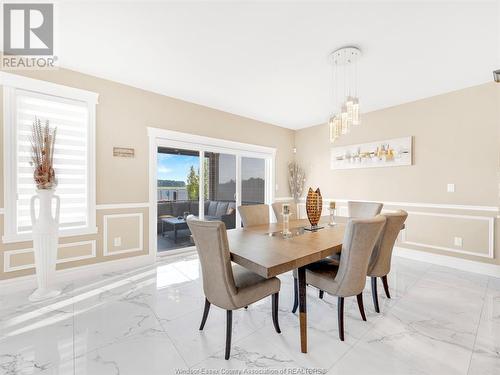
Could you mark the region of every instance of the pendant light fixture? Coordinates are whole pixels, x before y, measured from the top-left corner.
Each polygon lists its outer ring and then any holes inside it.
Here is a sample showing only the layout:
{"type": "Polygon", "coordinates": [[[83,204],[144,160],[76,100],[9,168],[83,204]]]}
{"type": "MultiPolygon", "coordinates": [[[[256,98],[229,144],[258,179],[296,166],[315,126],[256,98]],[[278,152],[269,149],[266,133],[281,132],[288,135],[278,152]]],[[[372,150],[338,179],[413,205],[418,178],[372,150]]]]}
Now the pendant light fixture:
{"type": "Polygon", "coordinates": [[[345,47],[334,51],[329,57],[333,66],[332,80],[333,112],[330,117],[328,122],[330,131],[330,141],[333,142],[342,135],[349,133],[352,126],[360,125],[359,108],[358,85],[358,61],[361,54],[360,48],[352,47],[345,47]]]}

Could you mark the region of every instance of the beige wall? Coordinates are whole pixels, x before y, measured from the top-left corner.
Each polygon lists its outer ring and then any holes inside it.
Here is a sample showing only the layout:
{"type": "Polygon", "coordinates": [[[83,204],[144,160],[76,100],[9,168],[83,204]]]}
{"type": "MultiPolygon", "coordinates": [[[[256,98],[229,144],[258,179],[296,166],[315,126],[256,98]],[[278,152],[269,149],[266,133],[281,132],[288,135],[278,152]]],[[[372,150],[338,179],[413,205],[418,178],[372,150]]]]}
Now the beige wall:
{"type": "MultiPolygon", "coordinates": [[[[292,149],[294,132],[290,130],[194,104],[69,70],[62,69],[55,71],[28,71],[19,73],[31,77],[99,93],[99,103],[97,107],[96,130],[97,164],[97,204],[125,203],[130,202],[146,202],[148,198],[148,146],[147,127],[155,127],[240,142],[273,147],[277,149],[276,160],[276,180],[279,188],[275,196],[288,196],[286,170],[287,163],[293,158],[292,149]],[[112,157],[113,146],[134,147],[136,152],[135,159],[112,157]],[[116,186],[127,187],[127,189],[116,189],[116,186]]],[[[0,183],[0,207],[3,207],[3,183],[0,183]]]]}
{"type": "MultiPolygon", "coordinates": [[[[307,170],[307,186],[320,186],[324,198],[367,200],[394,202],[499,207],[500,105],[500,85],[492,83],[473,87],[365,114],[362,118],[362,125],[338,140],[335,145],[347,145],[407,136],[414,136],[414,157],[412,166],[342,170],[330,170],[330,144],[328,140],[328,129],[325,124],[296,131],[295,144],[297,149],[296,160],[307,170]],[[455,193],[447,193],[447,183],[455,183],[455,193]]],[[[500,264],[498,219],[495,224],[497,242],[495,259],[460,254],[453,251],[441,251],[439,247],[451,248],[452,250],[483,254],[488,251],[489,221],[497,216],[498,212],[478,210],[474,211],[399,205],[386,207],[393,209],[403,208],[417,213],[408,219],[407,242],[423,244],[427,246],[402,245],[409,248],[440,253],[500,264]],[[455,247],[452,240],[454,236],[463,237],[463,248],[455,247]]]]}
{"type": "MultiPolygon", "coordinates": [[[[67,70],[20,73],[31,77],[100,93],[97,109],[97,204],[115,204],[148,202],[148,142],[146,128],[150,126],[277,148],[276,167],[277,197],[288,196],[286,164],[293,159],[292,146],[297,148],[296,160],[307,170],[307,184],[320,187],[325,198],[371,200],[398,202],[468,205],[498,207],[500,176],[499,160],[500,140],[500,85],[487,84],[365,114],[360,127],[338,141],[338,146],[412,135],[414,139],[414,165],[406,167],[330,171],[328,131],[326,125],[319,125],[296,132],[102,79],[67,70]],[[113,158],[112,146],[134,147],[136,151],[135,159],[113,158]],[[456,193],[446,193],[446,183],[456,184],[456,193]]],[[[479,210],[462,210],[386,204],[387,209],[403,208],[413,212],[408,221],[405,247],[487,262],[500,264],[500,231],[495,212],[479,210]],[[487,255],[490,217],[495,219],[495,260],[480,255],[487,255]],[[460,249],[453,246],[453,236],[462,236],[464,243],[460,249]],[[466,254],[438,249],[446,248],[472,253],[466,254]]],[[[98,209],[97,214],[98,234],[60,239],[63,246],[58,251],[60,262],[59,269],[148,254],[148,208],[131,208],[126,209],[98,209]],[[104,254],[104,221],[108,227],[107,254],[104,254]],[[114,247],[113,239],[117,236],[123,237],[121,246],[114,247]],[[142,229],[142,247],[139,241],[142,229]],[[78,256],[86,259],[73,260],[78,256]]],[[[0,280],[33,273],[31,242],[0,244],[0,280]],[[4,273],[4,259],[8,259],[11,267],[26,268],[4,273]]],[[[3,207],[3,173],[0,173],[0,208],[3,207]]],[[[0,213],[0,236],[3,229],[3,217],[0,213]]]]}
{"type": "MultiPolygon", "coordinates": [[[[287,179],[287,163],[293,159],[292,149],[294,138],[294,131],[290,130],[157,94],[110,81],[68,70],[62,69],[55,71],[26,71],[18,73],[26,76],[95,92],[99,94],[96,117],[97,195],[97,204],[143,203],[148,201],[148,146],[147,127],[155,127],[240,142],[276,148],[276,182],[278,186],[275,196],[288,196],[287,179]],[[131,147],[135,148],[135,159],[112,157],[113,146],[131,147]]],[[[65,268],[133,256],[148,254],[148,208],[139,209],[97,210],[98,234],[61,239],[61,242],[96,241],[96,257],[58,264],[58,268],[65,268]],[[142,228],[139,227],[138,216],[108,217],[108,255],[104,255],[104,217],[109,215],[139,213],[143,215],[142,228]],[[122,246],[113,247],[113,238],[118,236],[122,237],[122,246]],[[141,229],[143,236],[142,251],[139,239],[141,229]],[[129,249],[140,249],[130,253],[129,249]]],[[[17,254],[12,250],[29,249],[33,246],[30,242],[9,244],[0,243],[0,279],[15,277],[33,273],[33,268],[4,273],[3,264],[5,251],[13,267],[32,264],[32,255],[28,252],[17,254]]],[[[59,258],[78,257],[89,253],[89,247],[79,246],[59,248],[59,258]]],[[[3,208],[3,173],[0,173],[0,208],[3,208]]],[[[3,231],[3,215],[0,214],[0,232],[3,231]]],[[[3,124],[0,128],[0,145],[2,143],[3,124]]],[[[3,152],[0,152],[0,165],[3,165],[3,152]]]]}

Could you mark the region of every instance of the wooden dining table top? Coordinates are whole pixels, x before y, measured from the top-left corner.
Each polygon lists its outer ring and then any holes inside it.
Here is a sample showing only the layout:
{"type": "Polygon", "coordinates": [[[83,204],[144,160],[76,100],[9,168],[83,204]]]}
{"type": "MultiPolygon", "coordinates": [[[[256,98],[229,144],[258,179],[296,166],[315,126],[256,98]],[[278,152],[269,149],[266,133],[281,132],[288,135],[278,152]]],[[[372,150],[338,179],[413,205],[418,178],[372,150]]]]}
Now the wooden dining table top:
{"type": "MultiPolygon", "coordinates": [[[[281,235],[272,236],[269,234],[283,230],[283,223],[272,223],[244,228],[233,229],[227,232],[232,261],[266,278],[272,277],[306,265],[322,259],[332,254],[341,252],[346,219],[340,218],[335,226],[328,226],[328,218],[323,218],[318,225],[324,227],[315,231],[306,231],[302,234],[289,238],[285,238],[281,235]]],[[[290,230],[310,225],[307,219],[301,220],[290,220],[289,225],[290,230]]]]}

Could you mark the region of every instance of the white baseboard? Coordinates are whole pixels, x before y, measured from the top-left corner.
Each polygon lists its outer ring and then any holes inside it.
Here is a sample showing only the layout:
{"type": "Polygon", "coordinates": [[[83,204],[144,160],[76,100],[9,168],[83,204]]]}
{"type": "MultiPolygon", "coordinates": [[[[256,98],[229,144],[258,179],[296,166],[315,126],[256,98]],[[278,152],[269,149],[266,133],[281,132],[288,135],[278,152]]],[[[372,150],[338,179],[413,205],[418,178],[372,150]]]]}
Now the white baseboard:
{"type": "MultiPolygon", "coordinates": [[[[56,284],[62,284],[84,277],[88,278],[94,275],[100,275],[104,273],[121,271],[123,270],[139,268],[154,263],[156,257],[152,257],[149,255],[143,255],[134,257],[105,261],[88,265],[59,270],[56,271],[55,280],[56,284]]],[[[28,275],[29,276],[15,277],[10,279],[0,280],[0,290],[7,291],[10,293],[17,291],[37,288],[36,274],[28,275]]]]}
{"type": "Polygon", "coordinates": [[[500,278],[500,265],[489,264],[460,258],[414,250],[401,247],[394,247],[394,255],[401,257],[448,267],[454,268],[459,270],[481,274],[494,277],[500,278]]]}

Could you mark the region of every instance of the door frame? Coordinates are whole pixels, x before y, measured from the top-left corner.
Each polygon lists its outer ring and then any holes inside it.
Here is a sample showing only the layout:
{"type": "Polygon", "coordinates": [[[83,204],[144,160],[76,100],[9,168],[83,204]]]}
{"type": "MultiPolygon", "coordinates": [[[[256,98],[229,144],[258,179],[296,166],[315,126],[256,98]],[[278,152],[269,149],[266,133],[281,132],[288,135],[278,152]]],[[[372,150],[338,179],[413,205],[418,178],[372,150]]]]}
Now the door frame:
{"type": "MultiPolygon", "coordinates": [[[[151,127],[147,128],[149,143],[149,236],[149,256],[156,259],[157,253],[157,154],[158,147],[165,147],[185,149],[199,152],[200,168],[199,180],[204,181],[204,172],[203,164],[205,151],[235,155],[236,159],[236,206],[241,205],[241,157],[249,157],[265,159],[265,203],[271,205],[274,199],[275,189],[275,170],[276,148],[244,143],[209,137],[151,127]]],[[[204,194],[204,184],[200,184],[200,217],[203,218],[204,214],[203,198],[204,194]]],[[[166,255],[173,255],[183,251],[185,249],[166,251],[166,255]]],[[[240,216],[236,211],[236,227],[240,226],[240,216]]],[[[189,247],[184,251],[190,251],[189,247]]]]}

